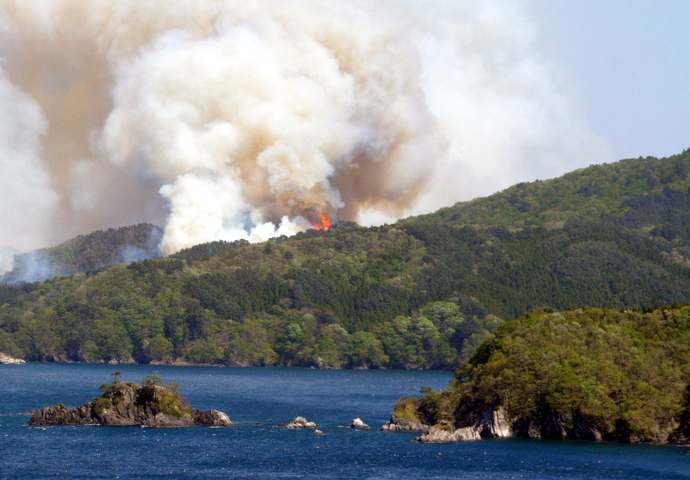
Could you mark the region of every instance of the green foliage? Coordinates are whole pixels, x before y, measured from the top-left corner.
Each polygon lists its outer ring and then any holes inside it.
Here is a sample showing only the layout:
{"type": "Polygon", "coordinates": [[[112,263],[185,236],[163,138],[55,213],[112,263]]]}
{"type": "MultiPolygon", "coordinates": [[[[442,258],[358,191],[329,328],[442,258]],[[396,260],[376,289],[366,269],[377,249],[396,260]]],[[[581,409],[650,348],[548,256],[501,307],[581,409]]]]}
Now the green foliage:
{"type": "Polygon", "coordinates": [[[1,352],[16,358],[21,358],[24,356],[22,350],[17,346],[13,340],[11,335],[3,330],[0,330],[0,352],[1,352]]]}
{"type": "Polygon", "coordinates": [[[101,396],[94,399],[92,403],[94,409],[96,413],[101,414],[103,413],[112,406],[111,400],[106,396],[101,396]]]}
{"type": "Polygon", "coordinates": [[[679,429],[682,435],[686,438],[690,438],[690,382],[686,387],[681,400],[681,411],[679,417],[680,421],[680,425],[679,429]]]}
{"type": "Polygon", "coordinates": [[[148,344],[145,348],[145,355],[152,360],[159,361],[163,361],[171,358],[172,352],[172,344],[164,335],[157,335],[148,341],[148,344]]]}
{"type": "Polygon", "coordinates": [[[417,420],[417,413],[418,399],[411,397],[402,397],[396,401],[394,410],[392,416],[395,418],[410,420],[417,420]]]}
{"type": "Polygon", "coordinates": [[[147,376],[143,379],[142,384],[145,386],[156,386],[161,385],[162,381],[161,377],[156,373],[158,372],[154,372],[153,374],[147,376]]]}

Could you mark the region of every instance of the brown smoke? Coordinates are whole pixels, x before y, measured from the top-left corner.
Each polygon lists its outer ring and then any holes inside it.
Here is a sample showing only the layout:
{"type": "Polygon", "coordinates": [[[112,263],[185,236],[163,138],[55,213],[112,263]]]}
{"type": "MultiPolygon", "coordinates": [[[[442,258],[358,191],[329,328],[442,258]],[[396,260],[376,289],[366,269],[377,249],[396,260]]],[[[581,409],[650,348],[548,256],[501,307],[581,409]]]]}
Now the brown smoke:
{"type": "MultiPolygon", "coordinates": [[[[305,227],[298,214],[306,208],[354,220],[361,204],[397,213],[409,207],[434,169],[430,159],[438,152],[433,119],[426,106],[420,84],[420,66],[414,47],[408,43],[402,23],[384,17],[385,11],[356,2],[344,5],[312,1],[271,2],[207,1],[47,1],[39,9],[26,2],[5,0],[3,4],[1,53],[9,81],[18,86],[40,106],[49,126],[43,140],[42,162],[59,199],[56,220],[67,231],[82,231],[133,220],[160,219],[165,209],[157,191],[168,201],[164,247],[169,252],[198,242],[218,238],[250,237],[256,226],[284,223],[283,232],[290,233],[305,227]]],[[[264,226],[259,238],[272,229],[264,226]]]]}
{"type": "Polygon", "coordinates": [[[0,0],[0,169],[0,189],[12,193],[0,199],[0,245],[28,250],[96,229],[144,221],[165,225],[164,250],[170,252],[211,239],[260,239],[310,228],[302,213],[307,210],[353,221],[372,213],[394,219],[419,207],[419,199],[434,207],[462,198],[464,188],[475,188],[473,169],[495,178],[507,161],[518,172],[527,160],[557,165],[554,154],[577,142],[552,140],[564,131],[577,131],[564,117],[564,102],[553,92],[545,70],[525,56],[529,41],[509,0],[490,5],[483,1],[455,2],[333,0],[45,0],[0,0]],[[443,176],[433,176],[440,164],[443,176]]]}

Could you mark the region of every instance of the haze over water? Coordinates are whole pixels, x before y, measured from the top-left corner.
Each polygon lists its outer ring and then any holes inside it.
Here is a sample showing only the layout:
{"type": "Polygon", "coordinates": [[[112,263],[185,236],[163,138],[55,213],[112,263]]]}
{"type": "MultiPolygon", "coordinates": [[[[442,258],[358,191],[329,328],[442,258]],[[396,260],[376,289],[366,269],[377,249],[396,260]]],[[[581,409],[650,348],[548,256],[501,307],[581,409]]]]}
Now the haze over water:
{"type": "Polygon", "coordinates": [[[452,374],[445,372],[311,370],[281,368],[230,368],[127,366],[32,363],[22,366],[0,366],[0,479],[43,478],[354,478],[379,479],[406,478],[519,479],[690,479],[690,457],[685,456],[685,448],[568,441],[487,440],[447,445],[421,445],[410,442],[416,434],[382,432],[377,429],[388,420],[395,400],[404,395],[417,395],[421,385],[438,389],[446,386],[452,374]],[[19,412],[63,402],[69,409],[99,396],[98,386],[111,380],[110,373],[121,369],[124,380],[139,382],[156,368],[165,382],[177,381],[194,408],[225,410],[235,425],[229,428],[152,429],[133,427],[72,427],[30,428],[22,425],[29,419],[19,412]],[[273,427],[300,415],[316,422],[326,435],[314,438],[311,431],[287,430],[273,427]],[[365,432],[345,428],[357,416],[374,428],[365,432]]]}

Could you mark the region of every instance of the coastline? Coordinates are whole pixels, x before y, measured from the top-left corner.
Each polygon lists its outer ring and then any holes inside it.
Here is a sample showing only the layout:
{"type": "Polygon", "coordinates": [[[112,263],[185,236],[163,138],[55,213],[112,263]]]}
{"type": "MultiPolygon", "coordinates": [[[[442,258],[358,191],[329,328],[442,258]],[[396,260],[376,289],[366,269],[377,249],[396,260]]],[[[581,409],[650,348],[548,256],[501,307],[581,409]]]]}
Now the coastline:
{"type": "Polygon", "coordinates": [[[371,366],[344,367],[336,367],[321,365],[312,365],[308,366],[294,365],[283,365],[279,364],[269,365],[258,363],[255,364],[235,362],[222,364],[216,363],[196,363],[179,360],[171,362],[152,361],[147,363],[142,363],[132,360],[86,361],[62,360],[28,360],[18,359],[20,364],[27,364],[31,363],[40,364],[68,364],[91,365],[143,365],[178,367],[205,367],[228,368],[291,368],[309,370],[340,370],[363,371],[375,370],[386,371],[444,372],[452,373],[455,369],[411,368],[395,368],[371,366]]]}

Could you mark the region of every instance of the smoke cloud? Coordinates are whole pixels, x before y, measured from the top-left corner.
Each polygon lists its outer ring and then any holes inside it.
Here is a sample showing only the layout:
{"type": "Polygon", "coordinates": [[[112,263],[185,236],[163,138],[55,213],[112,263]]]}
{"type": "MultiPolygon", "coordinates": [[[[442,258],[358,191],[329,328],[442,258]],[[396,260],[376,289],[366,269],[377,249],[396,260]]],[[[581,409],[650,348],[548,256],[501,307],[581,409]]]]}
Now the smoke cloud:
{"type": "Polygon", "coordinates": [[[50,178],[41,158],[41,140],[47,129],[48,124],[40,107],[36,102],[8,80],[0,63],[0,159],[1,225],[0,245],[26,246],[32,248],[39,246],[36,238],[46,235],[50,225],[50,218],[57,208],[58,197],[52,189],[50,178]]]}
{"type": "Polygon", "coordinates": [[[307,229],[308,211],[371,224],[435,208],[538,175],[547,176],[607,158],[605,145],[578,123],[546,66],[531,55],[531,29],[514,2],[470,2],[266,0],[44,0],[40,2],[0,0],[0,169],[0,188],[13,194],[0,197],[0,245],[24,250],[57,242],[95,229],[147,221],[166,226],[161,248],[168,254],[204,241],[246,239],[254,241],[307,229]]]}

